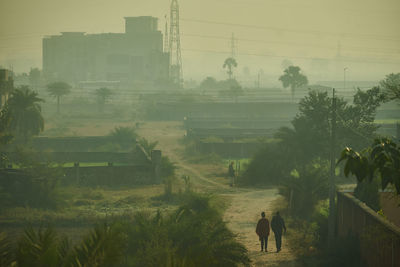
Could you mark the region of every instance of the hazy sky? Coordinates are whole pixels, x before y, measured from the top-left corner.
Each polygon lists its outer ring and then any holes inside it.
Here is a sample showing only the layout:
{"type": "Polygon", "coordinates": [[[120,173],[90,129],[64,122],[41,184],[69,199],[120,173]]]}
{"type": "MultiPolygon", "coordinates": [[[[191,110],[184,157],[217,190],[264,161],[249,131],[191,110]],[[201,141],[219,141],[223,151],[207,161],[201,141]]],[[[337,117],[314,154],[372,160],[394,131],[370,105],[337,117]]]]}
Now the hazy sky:
{"type": "MultiPolygon", "coordinates": [[[[211,75],[223,78],[224,73],[221,67],[224,59],[230,54],[230,38],[233,31],[237,40],[237,59],[239,64],[237,75],[248,80],[262,69],[266,76],[273,76],[282,71],[281,63],[285,58],[302,67],[307,74],[318,79],[326,79],[339,78],[344,66],[349,68],[348,75],[354,79],[380,79],[383,74],[400,71],[400,0],[202,0],[180,0],[181,32],[182,51],[185,79],[199,79],[204,76],[211,75]],[[324,59],[337,58],[339,45],[341,60],[334,64],[324,59]],[[243,75],[246,65],[250,70],[250,76],[243,75]]],[[[82,31],[91,33],[124,31],[124,16],[134,16],[151,15],[159,18],[159,29],[164,30],[164,15],[169,13],[170,0],[67,0],[0,0],[0,65],[7,67],[13,65],[15,71],[28,71],[30,66],[41,67],[41,40],[44,35],[50,35],[65,31],[82,31]]]]}

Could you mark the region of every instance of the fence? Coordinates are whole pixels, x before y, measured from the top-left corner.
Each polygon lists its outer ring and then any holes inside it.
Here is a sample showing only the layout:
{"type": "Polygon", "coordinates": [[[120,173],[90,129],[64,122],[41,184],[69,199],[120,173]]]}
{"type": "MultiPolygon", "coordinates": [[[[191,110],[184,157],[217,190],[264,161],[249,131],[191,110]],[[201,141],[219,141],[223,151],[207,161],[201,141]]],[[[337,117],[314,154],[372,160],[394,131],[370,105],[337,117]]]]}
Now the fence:
{"type": "Polygon", "coordinates": [[[278,128],[284,126],[290,126],[290,118],[281,117],[270,114],[271,115],[260,118],[231,117],[223,118],[193,118],[189,117],[184,119],[184,129],[199,128],[231,128],[254,129],[259,129],[278,128]]]}
{"type": "MultiPolygon", "coordinates": [[[[139,144],[135,150],[131,152],[31,152],[28,156],[33,158],[39,162],[48,162],[64,164],[65,163],[73,163],[73,166],[67,167],[63,167],[63,183],[68,184],[75,183],[83,185],[110,185],[148,184],[160,182],[160,177],[161,151],[154,150],[150,158],[139,144]],[[99,166],[90,166],[94,163],[107,163],[107,165],[99,166]]],[[[4,155],[6,155],[10,163],[18,164],[20,160],[19,158],[20,154],[15,152],[5,152],[4,155]]],[[[7,171],[2,175],[15,175],[13,172],[7,171]]]]}
{"type": "Polygon", "coordinates": [[[209,129],[199,128],[197,129],[190,129],[186,131],[186,136],[189,138],[199,138],[199,139],[211,137],[215,137],[220,138],[226,140],[230,140],[246,138],[251,138],[249,139],[258,138],[269,138],[273,137],[274,132],[275,133],[276,129],[247,129],[231,128],[233,129],[227,128],[223,128],[209,129]]]}
{"type": "Polygon", "coordinates": [[[364,203],[354,197],[352,194],[344,192],[337,192],[337,232],[339,237],[345,237],[347,234],[352,233],[358,235],[360,239],[361,260],[365,263],[365,266],[392,267],[400,266],[400,228],[390,223],[371,209],[364,203]]]}
{"type": "MultiPolygon", "coordinates": [[[[74,137],[37,137],[33,138],[31,144],[33,149],[37,151],[50,151],[75,152],[94,151],[103,145],[115,141],[109,136],[78,136],[74,137]]],[[[133,141],[127,141],[120,143],[121,147],[129,148],[134,147],[136,143],[133,141]]],[[[5,151],[13,151],[16,144],[11,144],[6,146],[5,151]]]]}
{"type": "Polygon", "coordinates": [[[298,103],[286,103],[264,102],[241,102],[237,103],[215,102],[191,103],[188,102],[174,103],[159,103],[151,105],[147,105],[145,108],[145,117],[149,120],[181,120],[185,117],[206,117],[210,118],[217,117],[244,117],[251,118],[264,117],[267,115],[273,115],[282,117],[286,120],[295,116],[298,111],[298,103]]]}
{"type": "Polygon", "coordinates": [[[208,143],[199,141],[201,142],[197,142],[196,148],[198,152],[206,154],[213,153],[225,158],[239,158],[237,159],[245,158],[249,158],[253,156],[257,151],[263,147],[263,143],[208,143]]]}

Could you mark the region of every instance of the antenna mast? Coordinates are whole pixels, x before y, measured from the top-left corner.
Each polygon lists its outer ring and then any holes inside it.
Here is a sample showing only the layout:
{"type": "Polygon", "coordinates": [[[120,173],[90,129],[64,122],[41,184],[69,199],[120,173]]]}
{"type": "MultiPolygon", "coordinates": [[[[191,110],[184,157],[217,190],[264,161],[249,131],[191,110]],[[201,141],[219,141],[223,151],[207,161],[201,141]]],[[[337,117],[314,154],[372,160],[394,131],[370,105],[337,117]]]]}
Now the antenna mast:
{"type": "Polygon", "coordinates": [[[235,40],[236,42],[234,35],[234,33],[232,33],[231,42],[231,58],[235,58],[236,56],[236,51],[235,40]]]}
{"type": "Polygon", "coordinates": [[[179,6],[177,0],[172,0],[170,11],[170,33],[169,37],[170,65],[170,77],[173,82],[181,87],[182,87],[183,79],[182,61],[181,56],[180,36],[179,23],[179,6]]]}

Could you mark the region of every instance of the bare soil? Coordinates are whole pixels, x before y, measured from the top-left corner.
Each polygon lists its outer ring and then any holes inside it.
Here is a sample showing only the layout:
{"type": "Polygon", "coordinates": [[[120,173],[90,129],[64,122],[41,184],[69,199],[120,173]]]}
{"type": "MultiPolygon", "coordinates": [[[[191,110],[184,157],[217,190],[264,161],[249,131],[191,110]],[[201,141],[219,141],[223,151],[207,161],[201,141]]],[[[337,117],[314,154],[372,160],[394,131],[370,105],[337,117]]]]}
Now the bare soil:
{"type": "Polygon", "coordinates": [[[147,122],[138,130],[138,134],[150,140],[159,142],[158,149],[161,149],[163,154],[168,156],[178,167],[178,175],[189,175],[196,190],[204,192],[210,192],[218,195],[230,201],[227,210],[225,211],[224,218],[231,230],[238,235],[238,240],[244,244],[248,250],[252,262],[252,266],[295,266],[295,259],[288,246],[284,235],[282,242],[282,252],[276,253],[274,234],[271,232],[268,245],[268,252],[260,252],[260,243],[255,232],[255,228],[261,212],[265,211],[269,220],[272,216],[273,207],[272,203],[278,199],[277,188],[262,189],[230,187],[226,178],[221,175],[226,171],[224,166],[220,164],[193,164],[189,163],[185,160],[184,147],[181,141],[184,136],[184,131],[180,122],[147,122]]]}

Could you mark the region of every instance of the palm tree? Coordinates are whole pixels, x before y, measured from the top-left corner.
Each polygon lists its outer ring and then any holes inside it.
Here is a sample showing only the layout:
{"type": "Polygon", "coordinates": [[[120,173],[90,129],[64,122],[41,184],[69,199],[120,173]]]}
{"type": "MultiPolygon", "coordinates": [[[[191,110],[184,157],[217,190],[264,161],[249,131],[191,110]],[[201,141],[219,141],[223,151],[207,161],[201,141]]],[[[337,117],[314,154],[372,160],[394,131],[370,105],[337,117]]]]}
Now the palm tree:
{"type": "Polygon", "coordinates": [[[105,104],[107,99],[112,95],[112,91],[109,89],[105,87],[103,87],[96,90],[95,93],[98,98],[99,107],[100,111],[103,111],[104,107],[105,104]]]}
{"type": "Polygon", "coordinates": [[[292,99],[294,99],[295,90],[299,87],[304,86],[308,84],[308,80],[306,76],[300,73],[301,71],[300,67],[296,66],[289,66],[288,68],[284,70],[284,75],[280,76],[279,80],[282,82],[284,88],[290,87],[291,89],[292,99]]]}
{"type": "Polygon", "coordinates": [[[44,120],[41,113],[41,107],[39,103],[43,101],[36,92],[32,91],[26,86],[23,86],[13,91],[6,105],[6,116],[8,116],[10,120],[9,128],[11,132],[16,134],[17,137],[22,137],[25,142],[27,141],[28,137],[39,134],[40,132],[44,130],[44,120]]]}
{"type": "Polygon", "coordinates": [[[224,61],[223,68],[228,68],[227,74],[229,75],[229,79],[232,79],[233,73],[233,68],[236,68],[238,64],[237,65],[237,61],[234,58],[230,57],[228,58],[224,61]]]}
{"type": "Polygon", "coordinates": [[[57,113],[59,113],[60,109],[59,110],[60,103],[60,99],[61,97],[70,93],[71,86],[68,84],[64,82],[54,82],[47,85],[47,91],[49,92],[50,96],[58,98],[57,99],[57,113]]]}
{"type": "Polygon", "coordinates": [[[127,145],[135,143],[137,135],[135,131],[135,128],[131,127],[127,127],[119,126],[121,127],[116,127],[111,131],[109,135],[110,141],[111,141],[124,147],[127,145]]]}

